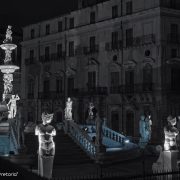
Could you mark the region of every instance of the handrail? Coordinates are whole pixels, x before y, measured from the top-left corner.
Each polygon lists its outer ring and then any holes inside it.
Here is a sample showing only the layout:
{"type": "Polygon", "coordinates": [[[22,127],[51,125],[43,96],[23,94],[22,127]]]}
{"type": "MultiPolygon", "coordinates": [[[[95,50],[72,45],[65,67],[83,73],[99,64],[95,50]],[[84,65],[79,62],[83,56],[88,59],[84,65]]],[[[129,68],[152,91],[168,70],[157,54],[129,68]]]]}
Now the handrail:
{"type": "Polygon", "coordinates": [[[125,136],[115,131],[114,131],[111,129],[107,127],[104,126],[102,127],[103,131],[103,135],[108,138],[114,141],[122,144],[123,146],[125,142],[125,139],[127,139],[125,136]]]}
{"type": "Polygon", "coordinates": [[[72,121],[68,121],[69,125],[69,134],[78,145],[93,159],[95,159],[96,149],[95,144],[88,135],[88,134],[81,129],[78,125],[79,124],[77,124],[72,121]]]}

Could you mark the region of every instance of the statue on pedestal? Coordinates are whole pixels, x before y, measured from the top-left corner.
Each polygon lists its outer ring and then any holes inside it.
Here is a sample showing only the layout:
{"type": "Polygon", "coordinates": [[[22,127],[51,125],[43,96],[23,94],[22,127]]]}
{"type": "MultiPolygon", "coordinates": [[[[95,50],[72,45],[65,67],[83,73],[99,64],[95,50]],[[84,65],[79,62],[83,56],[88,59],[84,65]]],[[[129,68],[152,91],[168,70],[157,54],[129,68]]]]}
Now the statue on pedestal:
{"type": "Polygon", "coordinates": [[[89,103],[88,112],[88,116],[86,122],[88,124],[94,125],[95,124],[95,120],[97,111],[93,103],[91,102],[89,103]]]}
{"type": "Polygon", "coordinates": [[[48,124],[52,122],[53,116],[53,114],[50,114],[43,112],[41,117],[43,122],[35,128],[35,135],[39,136],[38,137],[39,142],[38,159],[38,171],[41,176],[45,177],[50,179],[52,176],[53,163],[55,152],[55,144],[52,137],[56,135],[56,131],[54,127],[48,124]]]}
{"type": "MultiPolygon", "coordinates": [[[[173,118],[171,115],[167,117],[168,124],[164,127],[165,142],[164,143],[164,150],[161,149],[163,149],[160,145],[156,147],[157,151],[161,152],[160,153],[159,157],[156,163],[153,163],[152,169],[154,173],[160,172],[177,171],[178,169],[178,155],[179,151],[178,151],[176,142],[176,138],[179,133],[178,129],[175,127],[174,127],[176,124],[176,118],[173,118]]],[[[169,174],[168,179],[172,179],[172,175],[170,175],[169,174]]]]}
{"type": "Polygon", "coordinates": [[[17,108],[16,101],[21,99],[19,97],[18,95],[12,95],[12,96],[7,105],[8,109],[9,109],[9,113],[8,118],[14,118],[15,117],[17,112],[17,108]]]}
{"type": "Polygon", "coordinates": [[[140,138],[139,145],[143,148],[145,147],[150,140],[151,138],[151,129],[152,123],[151,116],[149,115],[145,117],[146,116],[142,115],[140,120],[139,122],[139,126],[140,138]]]}
{"type": "Polygon", "coordinates": [[[73,103],[70,97],[69,96],[66,103],[65,114],[65,119],[68,120],[72,120],[72,103],[73,103]]]}
{"type": "Polygon", "coordinates": [[[167,117],[168,125],[167,124],[164,128],[165,139],[164,146],[164,150],[177,150],[177,147],[176,138],[179,133],[178,129],[175,127],[174,127],[176,124],[176,118],[173,118],[171,115],[167,117]]]}
{"type": "Polygon", "coordinates": [[[4,43],[8,43],[12,42],[12,29],[11,31],[12,26],[8,25],[8,27],[6,31],[6,39],[2,42],[4,43]]]}

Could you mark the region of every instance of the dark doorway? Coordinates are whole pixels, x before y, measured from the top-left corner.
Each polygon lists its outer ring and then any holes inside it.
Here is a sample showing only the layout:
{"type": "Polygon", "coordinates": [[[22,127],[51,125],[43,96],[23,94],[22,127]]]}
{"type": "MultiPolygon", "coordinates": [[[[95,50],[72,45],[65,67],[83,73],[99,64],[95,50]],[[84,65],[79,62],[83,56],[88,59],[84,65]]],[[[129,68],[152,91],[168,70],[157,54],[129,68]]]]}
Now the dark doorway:
{"type": "Polygon", "coordinates": [[[116,111],[112,111],[111,114],[111,128],[115,131],[119,131],[119,113],[116,111]]]}
{"type": "Polygon", "coordinates": [[[129,136],[134,136],[134,113],[131,111],[127,111],[126,116],[126,135],[129,136]]]}

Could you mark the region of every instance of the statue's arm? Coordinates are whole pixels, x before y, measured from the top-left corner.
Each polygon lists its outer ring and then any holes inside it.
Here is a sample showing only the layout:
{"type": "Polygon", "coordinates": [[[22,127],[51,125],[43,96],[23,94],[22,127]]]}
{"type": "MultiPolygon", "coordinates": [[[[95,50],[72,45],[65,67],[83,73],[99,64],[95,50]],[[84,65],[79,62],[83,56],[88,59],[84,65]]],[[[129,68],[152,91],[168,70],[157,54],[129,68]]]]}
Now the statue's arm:
{"type": "Polygon", "coordinates": [[[39,135],[39,130],[38,126],[36,126],[35,131],[35,135],[39,135]]]}

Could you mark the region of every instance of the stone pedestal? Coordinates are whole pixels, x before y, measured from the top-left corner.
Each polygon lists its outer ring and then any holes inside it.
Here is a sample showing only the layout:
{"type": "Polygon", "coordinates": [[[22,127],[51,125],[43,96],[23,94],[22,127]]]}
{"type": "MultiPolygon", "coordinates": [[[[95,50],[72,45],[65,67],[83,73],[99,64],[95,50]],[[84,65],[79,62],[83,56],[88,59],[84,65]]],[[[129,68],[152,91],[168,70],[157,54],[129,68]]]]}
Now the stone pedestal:
{"type": "Polygon", "coordinates": [[[69,131],[69,124],[68,120],[64,120],[63,123],[64,132],[67,134],[69,131]]]}
{"type": "Polygon", "coordinates": [[[52,177],[53,164],[54,156],[38,156],[38,173],[39,175],[48,179],[51,179],[52,177]]]}
{"type": "MultiPolygon", "coordinates": [[[[153,163],[152,167],[153,173],[160,173],[167,172],[178,171],[178,151],[176,150],[172,150],[170,151],[163,151],[161,152],[159,157],[156,163],[153,163]]],[[[173,175],[167,175],[167,179],[170,180],[174,179],[173,178],[173,175]]],[[[159,178],[161,178],[160,175],[159,178]]]]}
{"type": "Polygon", "coordinates": [[[96,145],[96,163],[103,163],[104,155],[105,157],[106,147],[104,145],[96,145]]]}

